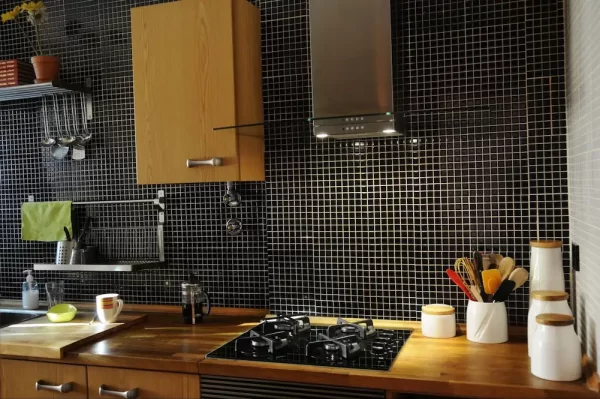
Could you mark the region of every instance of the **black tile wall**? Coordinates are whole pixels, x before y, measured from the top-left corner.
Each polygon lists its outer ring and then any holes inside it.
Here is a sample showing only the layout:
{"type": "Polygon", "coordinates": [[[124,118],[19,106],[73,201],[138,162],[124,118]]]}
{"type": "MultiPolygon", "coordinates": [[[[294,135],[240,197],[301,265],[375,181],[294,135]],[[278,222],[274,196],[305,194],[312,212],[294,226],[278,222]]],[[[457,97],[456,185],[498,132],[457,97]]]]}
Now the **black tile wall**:
{"type": "MultiPolygon", "coordinates": [[[[311,116],[310,44],[307,0],[260,0],[263,36],[263,73],[266,128],[266,182],[237,184],[244,200],[242,208],[227,208],[219,202],[226,184],[136,186],[129,8],[160,1],[48,0],[50,11],[49,42],[63,61],[62,78],[76,83],[92,77],[94,96],[93,138],[86,161],[54,161],[39,145],[42,133],[39,122],[40,101],[30,100],[0,106],[0,130],[6,144],[1,149],[0,207],[4,230],[0,233],[0,292],[4,297],[20,298],[21,271],[35,262],[53,259],[53,244],[20,242],[20,203],[32,194],[39,200],[67,199],[82,200],[151,198],[164,188],[168,202],[166,234],[168,268],[135,274],[71,273],[38,273],[38,280],[66,278],[72,300],[90,300],[98,292],[118,290],[127,302],[175,304],[179,301],[178,285],[191,271],[198,274],[219,306],[266,307],[278,312],[307,312],[312,314],[417,319],[422,303],[445,302],[457,306],[459,319],[464,320],[465,297],[443,276],[456,258],[476,249],[505,253],[528,265],[528,240],[539,235],[568,241],[568,215],[566,202],[562,2],[475,0],[392,0],[392,16],[395,108],[406,113],[411,127],[407,137],[353,141],[317,141],[305,119],[311,116]],[[230,217],[242,218],[246,230],[240,237],[228,237],[223,226],[230,217]]],[[[156,213],[141,205],[102,206],[77,211],[95,216],[95,240],[115,242],[108,251],[128,257],[150,251],[156,213]]],[[[0,28],[1,58],[26,58],[30,54],[15,30],[6,24],[0,28]]],[[[526,320],[526,290],[521,290],[508,304],[511,323],[523,324],[526,320]]],[[[0,0],[5,10],[13,3],[0,0]]]]}

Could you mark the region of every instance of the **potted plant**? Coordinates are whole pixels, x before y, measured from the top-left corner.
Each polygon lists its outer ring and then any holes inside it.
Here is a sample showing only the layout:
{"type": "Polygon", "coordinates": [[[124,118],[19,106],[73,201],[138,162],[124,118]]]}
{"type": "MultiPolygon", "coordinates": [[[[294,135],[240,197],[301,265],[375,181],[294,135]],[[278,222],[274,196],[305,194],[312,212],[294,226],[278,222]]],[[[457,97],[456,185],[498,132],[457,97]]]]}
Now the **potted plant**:
{"type": "Polygon", "coordinates": [[[36,55],[31,58],[36,77],[36,83],[50,82],[57,77],[59,69],[59,60],[57,56],[44,55],[41,43],[41,33],[42,27],[46,19],[46,7],[42,1],[32,2],[26,2],[16,6],[11,10],[1,15],[2,22],[15,21],[25,38],[33,49],[36,55]],[[27,21],[33,26],[34,34],[27,34],[27,21]]]}

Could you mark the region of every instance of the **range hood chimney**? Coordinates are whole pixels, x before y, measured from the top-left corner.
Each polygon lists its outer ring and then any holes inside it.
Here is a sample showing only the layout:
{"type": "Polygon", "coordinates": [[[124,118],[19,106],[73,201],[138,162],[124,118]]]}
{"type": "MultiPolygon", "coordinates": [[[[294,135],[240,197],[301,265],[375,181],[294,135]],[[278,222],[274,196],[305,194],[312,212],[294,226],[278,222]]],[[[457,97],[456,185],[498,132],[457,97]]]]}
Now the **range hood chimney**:
{"type": "Polygon", "coordinates": [[[314,135],[320,138],[349,139],[372,137],[386,137],[403,135],[405,121],[400,117],[395,117],[393,107],[393,91],[391,49],[391,21],[390,0],[310,0],[309,5],[310,24],[313,121],[314,135]]]}

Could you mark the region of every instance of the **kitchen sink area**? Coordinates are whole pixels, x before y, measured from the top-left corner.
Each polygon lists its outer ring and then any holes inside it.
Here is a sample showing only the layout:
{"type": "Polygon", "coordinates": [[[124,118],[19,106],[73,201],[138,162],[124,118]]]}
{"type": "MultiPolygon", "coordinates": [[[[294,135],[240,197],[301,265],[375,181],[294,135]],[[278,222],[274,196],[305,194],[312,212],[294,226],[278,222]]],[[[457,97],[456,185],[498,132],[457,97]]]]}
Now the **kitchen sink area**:
{"type": "Polygon", "coordinates": [[[29,320],[43,316],[45,313],[44,311],[30,310],[4,309],[0,309],[0,328],[6,327],[11,325],[20,323],[29,320]]]}

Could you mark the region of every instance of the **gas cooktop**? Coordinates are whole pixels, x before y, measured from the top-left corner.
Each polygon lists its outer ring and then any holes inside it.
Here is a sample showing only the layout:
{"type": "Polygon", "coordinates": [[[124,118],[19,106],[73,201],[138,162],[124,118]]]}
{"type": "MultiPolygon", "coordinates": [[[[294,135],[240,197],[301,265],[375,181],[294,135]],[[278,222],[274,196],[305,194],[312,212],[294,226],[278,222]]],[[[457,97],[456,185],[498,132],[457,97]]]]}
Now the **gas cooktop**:
{"type": "Polygon", "coordinates": [[[264,319],[260,324],[207,355],[208,358],[244,360],[263,362],[307,365],[389,371],[395,358],[413,330],[378,330],[374,328],[373,321],[369,319],[351,323],[340,318],[335,325],[324,327],[311,325],[309,316],[301,315],[297,316],[278,316],[264,319]]]}

